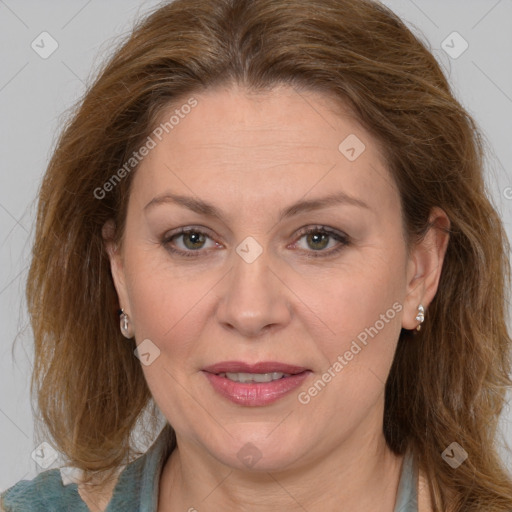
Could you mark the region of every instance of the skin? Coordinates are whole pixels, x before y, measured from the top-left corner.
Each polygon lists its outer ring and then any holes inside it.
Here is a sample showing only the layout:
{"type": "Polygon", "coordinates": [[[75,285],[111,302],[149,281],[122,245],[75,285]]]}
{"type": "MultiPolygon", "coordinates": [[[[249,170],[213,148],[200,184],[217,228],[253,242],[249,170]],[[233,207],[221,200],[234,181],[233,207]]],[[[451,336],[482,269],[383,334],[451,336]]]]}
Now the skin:
{"type": "MultiPolygon", "coordinates": [[[[112,242],[113,223],[105,225],[104,235],[120,305],[129,316],[137,343],[149,338],[160,350],[160,356],[143,370],[154,399],[177,433],[178,448],[170,455],[160,478],[159,511],[278,510],[302,510],[393,511],[402,461],[388,450],[382,431],[385,386],[401,329],[415,329],[418,304],[424,304],[426,314],[437,289],[448,238],[441,230],[433,229],[408,254],[402,228],[400,196],[376,143],[347,110],[319,92],[297,92],[284,85],[258,95],[238,86],[210,89],[194,96],[199,104],[144,158],[133,179],[122,245],[112,242]],[[216,393],[200,369],[226,359],[251,362],[278,361],[310,368],[312,373],[300,388],[269,406],[247,407],[232,403],[216,393]],[[402,308],[307,405],[298,402],[298,392],[306,391],[348,349],[357,335],[374,324],[397,302],[402,308]],[[279,220],[279,211],[300,200],[320,198],[340,191],[364,201],[369,208],[339,203],[279,220]],[[166,192],[196,197],[220,209],[221,219],[194,212],[171,201],[143,209],[153,198],[166,192]],[[327,238],[324,245],[300,233],[303,228],[324,226],[350,237],[337,253],[321,257],[307,257],[341,246],[335,238],[327,238]],[[204,244],[181,235],[169,242],[172,247],[202,255],[189,258],[170,253],[161,240],[186,226],[200,227],[206,234],[204,244]],[[337,148],[349,134],[355,134],[367,147],[352,163],[337,148]],[[236,254],[237,245],[251,235],[264,251],[250,264],[236,254]],[[236,456],[248,442],[256,446],[262,457],[250,468],[236,456]]],[[[444,211],[433,209],[431,219],[438,228],[450,226],[444,211]]]]}

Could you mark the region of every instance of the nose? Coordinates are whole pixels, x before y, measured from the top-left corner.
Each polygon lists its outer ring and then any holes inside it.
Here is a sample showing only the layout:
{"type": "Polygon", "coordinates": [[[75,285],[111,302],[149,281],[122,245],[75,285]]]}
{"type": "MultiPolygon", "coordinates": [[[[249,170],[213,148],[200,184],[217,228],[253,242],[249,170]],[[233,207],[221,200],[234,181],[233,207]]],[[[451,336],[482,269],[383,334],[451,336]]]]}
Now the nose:
{"type": "Polygon", "coordinates": [[[255,260],[251,262],[245,260],[237,254],[234,254],[234,263],[231,270],[223,281],[222,295],[216,311],[217,319],[225,329],[238,332],[242,336],[249,338],[256,338],[271,331],[279,330],[287,325],[292,318],[290,298],[290,291],[284,283],[282,278],[278,278],[279,272],[273,269],[270,259],[265,251],[255,260]]]}

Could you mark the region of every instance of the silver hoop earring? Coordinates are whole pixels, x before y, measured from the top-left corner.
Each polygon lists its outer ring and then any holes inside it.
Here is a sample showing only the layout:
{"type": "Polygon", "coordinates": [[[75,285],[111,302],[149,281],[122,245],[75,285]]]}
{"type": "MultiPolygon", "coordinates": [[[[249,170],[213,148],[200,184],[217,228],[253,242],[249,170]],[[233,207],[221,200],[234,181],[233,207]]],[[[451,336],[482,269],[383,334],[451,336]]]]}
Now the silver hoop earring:
{"type": "Polygon", "coordinates": [[[421,325],[424,321],[425,317],[424,315],[425,311],[424,306],[420,304],[418,307],[418,316],[417,314],[416,319],[419,323],[419,324],[416,328],[417,332],[421,330],[421,325]]]}
{"type": "Polygon", "coordinates": [[[132,327],[130,323],[128,315],[126,313],[125,314],[123,309],[120,309],[120,327],[122,335],[128,339],[129,339],[133,338],[134,334],[133,328],[132,327]]]}

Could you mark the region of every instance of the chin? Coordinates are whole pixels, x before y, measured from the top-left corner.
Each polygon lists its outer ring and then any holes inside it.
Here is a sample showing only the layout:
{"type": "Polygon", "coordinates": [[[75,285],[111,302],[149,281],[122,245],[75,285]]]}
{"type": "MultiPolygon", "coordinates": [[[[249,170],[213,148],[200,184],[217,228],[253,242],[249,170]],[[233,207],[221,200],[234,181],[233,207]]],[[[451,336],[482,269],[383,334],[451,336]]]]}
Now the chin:
{"type": "Polygon", "coordinates": [[[292,464],[302,455],[305,449],[303,440],[300,435],[292,436],[288,430],[278,434],[271,432],[276,426],[275,422],[270,428],[260,429],[256,432],[244,429],[229,437],[229,441],[222,446],[230,451],[223,450],[219,451],[216,446],[211,452],[222,463],[230,467],[245,471],[249,470],[257,472],[270,471],[280,471],[292,464]]]}

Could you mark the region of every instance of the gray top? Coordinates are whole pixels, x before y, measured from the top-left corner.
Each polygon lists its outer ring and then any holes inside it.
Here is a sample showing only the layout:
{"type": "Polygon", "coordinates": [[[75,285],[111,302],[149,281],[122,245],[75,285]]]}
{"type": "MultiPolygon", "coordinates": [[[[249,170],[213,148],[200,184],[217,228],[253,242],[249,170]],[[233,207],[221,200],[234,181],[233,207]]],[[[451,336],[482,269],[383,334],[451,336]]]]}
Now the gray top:
{"type": "Polygon", "coordinates": [[[404,458],[395,507],[393,512],[418,512],[418,500],[416,484],[418,479],[418,470],[411,452],[407,451],[404,458]]]}
{"type": "MultiPolygon", "coordinates": [[[[172,431],[167,424],[153,444],[144,454],[126,466],[120,474],[106,512],[157,512],[160,476],[164,465],[175,445],[172,431]]],[[[88,508],[81,498],[76,483],[64,483],[59,469],[50,469],[42,472],[30,481],[22,480],[0,495],[0,506],[7,512],[89,512],[88,508]]],[[[417,475],[416,467],[408,451],[404,459],[394,512],[418,512],[416,485],[417,475]]]]}

